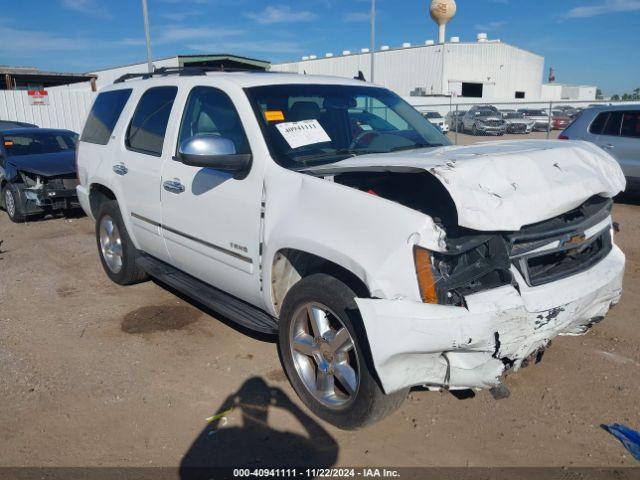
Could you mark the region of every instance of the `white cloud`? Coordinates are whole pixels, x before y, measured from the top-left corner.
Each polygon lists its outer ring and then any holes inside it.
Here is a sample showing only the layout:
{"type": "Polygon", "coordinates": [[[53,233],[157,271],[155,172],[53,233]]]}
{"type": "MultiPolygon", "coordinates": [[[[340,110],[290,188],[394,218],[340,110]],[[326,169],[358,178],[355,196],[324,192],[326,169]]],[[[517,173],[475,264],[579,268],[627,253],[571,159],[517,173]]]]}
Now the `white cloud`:
{"type": "Polygon", "coordinates": [[[370,13],[362,12],[348,12],[350,13],[346,13],[343,17],[343,21],[348,22],[365,22],[370,21],[370,13]]]}
{"type": "Polygon", "coordinates": [[[604,0],[597,4],[591,5],[585,5],[573,8],[567,12],[566,17],[571,18],[587,18],[617,12],[623,12],[640,11],[640,0],[604,0]]]}
{"type": "Polygon", "coordinates": [[[158,34],[154,36],[154,30],[152,30],[152,42],[158,44],[167,44],[185,41],[189,41],[201,39],[226,37],[242,35],[244,31],[240,29],[227,28],[221,27],[197,27],[175,26],[164,26],[157,29],[158,34]]]}
{"type": "Polygon", "coordinates": [[[204,12],[197,10],[184,10],[182,11],[172,12],[168,12],[159,14],[159,16],[167,20],[174,22],[181,22],[189,18],[194,17],[201,16],[204,12]]]}
{"type": "Polygon", "coordinates": [[[98,4],[93,0],[62,0],[62,6],[68,9],[80,12],[86,15],[99,18],[113,18],[113,15],[105,8],[102,5],[98,4]]]}
{"type": "Polygon", "coordinates": [[[485,24],[477,24],[473,27],[477,30],[482,31],[490,31],[498,29],[506,25],[508,23],[504,21],[492,21],[485,24]]]}
{"type": "Polygon", "coordinates": [[[269,6],[260,12],[250,12],[245,15],[259,24],[265,24],[288,23],[293,22],[306,22],[314,20],[317,16],[316,14],[310,11],[294,11],[288,6],[269,6]]]}

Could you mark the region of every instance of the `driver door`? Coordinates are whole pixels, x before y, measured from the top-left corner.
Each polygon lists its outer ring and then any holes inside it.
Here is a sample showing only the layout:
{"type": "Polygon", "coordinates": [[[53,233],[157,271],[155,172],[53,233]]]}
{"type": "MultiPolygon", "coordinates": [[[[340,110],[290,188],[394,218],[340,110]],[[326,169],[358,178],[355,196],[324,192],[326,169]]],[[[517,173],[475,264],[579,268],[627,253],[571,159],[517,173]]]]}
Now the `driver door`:
{"type": "MultiPolygon", "coordinates": [[[[173,265],[185,272],[213,286],[221,289],[237,297],[254,304],[261,302],[259,294],[259,260],[262,190],[262,175],[254,167],[245,178],[237,179],[231,174],[208,168],[189,166],[175,159],[166,161],[163,166],[161,195],[163,226],[162,232],[173,265]]],[[[199,86],[193,88],[189,94],[184,110],[178,136],[177,147],[185,140],[199,134],[215,135],[232,140],[237,154],[250,154],[251,150],[239,115],[230,97],[222,90],[211,87],[199,86]]]]}

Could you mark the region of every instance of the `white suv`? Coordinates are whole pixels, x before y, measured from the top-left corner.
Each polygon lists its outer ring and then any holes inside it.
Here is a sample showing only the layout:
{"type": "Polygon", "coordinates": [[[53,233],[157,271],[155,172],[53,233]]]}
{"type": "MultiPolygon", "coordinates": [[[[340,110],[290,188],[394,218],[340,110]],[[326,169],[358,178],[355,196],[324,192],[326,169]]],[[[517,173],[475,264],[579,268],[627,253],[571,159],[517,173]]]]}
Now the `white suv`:
{"type": "Polygon", "coordinates": [[[434,389],[477,389],[499,386],[504,370],[517,369],[531,356],[540,353],[555,335],[583,333],[619,300],[625,259],[612,239],[611,200],[626,184],[618,164],[605,152],[588,143],[555,141],[495,142],[456,148],[414,108],[386,89],[355,80],[270,73],[233,73],[186,70],[122,79],[98,94],[78,146],[79,198],[87,214],[95,219],[98,250],[107,275],[118,284],[131,284],[153,276],[243,326],[278,335],[282,363],[295,390],[312,412],[343,429],[369,424],[397,408],[413,385],[434,389]]]}

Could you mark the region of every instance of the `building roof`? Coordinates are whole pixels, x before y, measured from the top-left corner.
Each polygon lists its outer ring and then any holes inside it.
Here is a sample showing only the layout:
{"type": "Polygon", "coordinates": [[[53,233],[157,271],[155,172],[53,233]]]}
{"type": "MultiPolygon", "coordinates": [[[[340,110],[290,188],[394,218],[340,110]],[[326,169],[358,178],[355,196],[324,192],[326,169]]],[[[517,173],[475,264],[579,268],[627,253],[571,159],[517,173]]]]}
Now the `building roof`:
{"type": "Polygon", "coordinates": [[[80,73],[59,72],[43,71],[33,67],[18,67],[0,66],[0,75],[10,75],[14,77],[23,77],[54,78],[57,80],[68,78],[79,79],[78,81],[89,80],[97,75],[80,73]]]}
{"type": "MultiPolygon", "coordinates": [[[[176,58],[181,63],[184,65],[188,65],[190,63],[227,60],[248,64],[264,68],[266,68],[270,65],[269,61],[231,54],[226,54],[190,54],[184,55],[182,54],[159,58],[152,60],[155,62],[163,61],[176,58]],[[183,59],[186,61],[181,61],[183,59]]],[[[139,65],[146,64],[146,61],[142,61],[133,63],[93,70],[93,72],[97,73],[105,71],[139,65]]]]}
{"type": "MultiPolygon", "coordinates": [[[[428,44],[418,44],[405,47],[402,46],[390,48],[383,50],[379,48],[372,53],[378,54],[385,54],[390,52],[405,51],[415,49],[421,49],[442,47],[443,45],[448,47],[465,46],[471,45],[484,47],[491,46],[500,45],[522,51],[528,54],[542,58],[542,56],[528,50],[510,44],[502,41],[495,41],[491,40],[484,42],[447,42],[443,44],[436,43],[427,45],[428,44]]],[[[316,58],[300,59],[280,62],[272,65],[278,65],[294,63],[311,62],[336,59],[342,57],[367,56],[371,55],[371,52],[354,51],[347,55],[337,54],[331,57],[319,56],[316,58]]]]}

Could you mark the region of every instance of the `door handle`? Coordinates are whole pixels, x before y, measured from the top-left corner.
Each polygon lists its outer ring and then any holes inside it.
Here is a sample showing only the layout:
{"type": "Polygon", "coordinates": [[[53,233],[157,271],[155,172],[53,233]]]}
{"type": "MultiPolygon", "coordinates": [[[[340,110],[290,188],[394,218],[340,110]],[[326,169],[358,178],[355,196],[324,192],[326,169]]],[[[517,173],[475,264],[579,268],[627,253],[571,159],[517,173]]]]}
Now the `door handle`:
{"type": "Polygon", "coordinates": [[[113,166],[112,169],[116,174],[123,176],[127,174],[128,173],[128,169],[124,164],[120,163],[113,166]]]}
{"type": "Polygon", "coordinates": [[[611,144],[601,144],[600,147],[607,150],[611,150],[611,149],[615,148],[615,145],[611,144]]]}
{"type": "Polygon", "coordinates": [[[184,185],[178,180],[169,180],[164,182],[163,183],[163,187],[166,191],[177,194],[184,193],[185,189],[184,185]]]}

